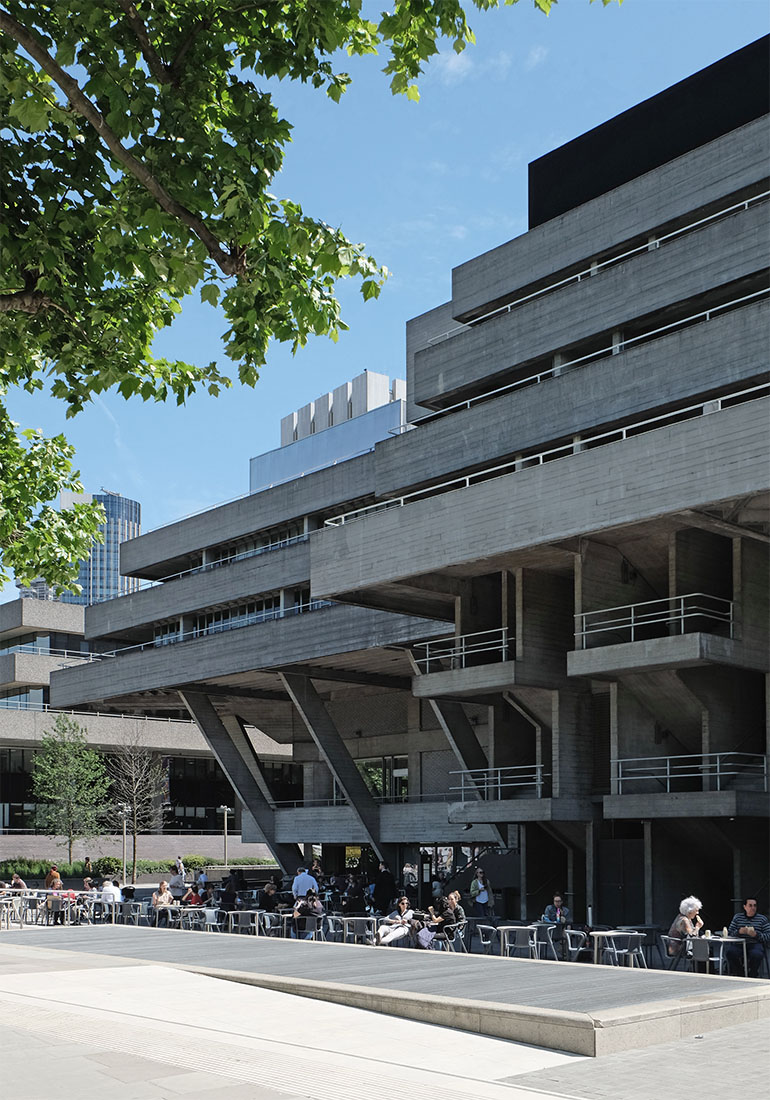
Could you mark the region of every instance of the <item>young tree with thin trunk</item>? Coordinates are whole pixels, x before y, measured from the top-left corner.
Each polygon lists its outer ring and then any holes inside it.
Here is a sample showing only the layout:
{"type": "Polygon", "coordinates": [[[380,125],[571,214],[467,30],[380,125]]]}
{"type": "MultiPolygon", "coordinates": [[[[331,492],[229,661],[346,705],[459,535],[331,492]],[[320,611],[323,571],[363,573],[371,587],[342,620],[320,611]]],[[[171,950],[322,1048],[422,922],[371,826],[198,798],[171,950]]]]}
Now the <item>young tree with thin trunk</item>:
{"type": "Polygon", "coordinates": [[[162,805],[165,786],[165,770],[161,760],[150,750],[141,744],[138,734],[127,736],[108,758],[108,772],[110,780],[110,820],[120,832],[122,828],[120,807],[125,806],[127,830],[132,838],[131,881],[136,882],[137,863],[138,833],[158,830],[162,822],[162,805]]]}
{"type": "Polygon", "coordinates": [[[108,793],[109,781],[102,754],[88,745],[86,729],[65,714],[59,714],[51,731],[43,734],[40,748],[35,754],[32,777],[33,794],[37,804],[36,815],[38,826],[54,838],[65,837],[68,853],[68,862],[72,864],[74,840],[92,838],[104,832],[104,808],[108,793]]]}

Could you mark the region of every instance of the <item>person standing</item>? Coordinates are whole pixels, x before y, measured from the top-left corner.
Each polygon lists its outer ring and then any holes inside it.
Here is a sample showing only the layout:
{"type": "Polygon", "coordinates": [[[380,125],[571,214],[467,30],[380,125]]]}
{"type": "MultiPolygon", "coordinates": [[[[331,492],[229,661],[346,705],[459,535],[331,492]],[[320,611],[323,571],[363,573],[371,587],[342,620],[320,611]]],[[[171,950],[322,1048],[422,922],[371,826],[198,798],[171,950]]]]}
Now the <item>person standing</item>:
{"type": "Polygon", "coordinates": [[[473,902],[473,916],[484,919],[490,917],[491,909],[492,890],[485,872],[482,867],[476,867],[475,876],[470,885],[470,896],[473,902]]]}
{"type": "Polygon", "coordinates": [[[317,895],[319,889],[317,880],[313,876],[309,874],[306,867],[301,866],[297,868],[297,873],[292,883],[292,893],[295,900],[304,898],[310,889],[317,895]]]}
{"type": "Polygon", "coordinates": [[[386,864],[381,861],[374,884],[373,896],[374,910],[382,914],[390,911],[391,905],[396,894],[396,885],[394,876],[386,864]]]}
{"type": "MultiPolygon", "coordinates": [[[[770,942],[770,922],[765,915],[758,913],[758,903],[756,898],[747,895],[742,904],[742,911],[735,914],[728,929],[728,935],[746,940],[746,954],[749,977],[758,978],[766,947],[770,942]]],[[[743,976],[743,948],[737,944],[729,944],[725,950],[725,955],[731,975],[743,976]]]]}

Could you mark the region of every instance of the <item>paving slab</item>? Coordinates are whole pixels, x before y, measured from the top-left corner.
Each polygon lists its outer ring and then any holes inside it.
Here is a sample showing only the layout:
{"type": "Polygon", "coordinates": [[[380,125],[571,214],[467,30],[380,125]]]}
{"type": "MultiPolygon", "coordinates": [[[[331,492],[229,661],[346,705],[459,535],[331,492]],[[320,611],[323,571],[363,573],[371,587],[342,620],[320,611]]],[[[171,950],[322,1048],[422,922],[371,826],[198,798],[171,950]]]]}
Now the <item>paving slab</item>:
{"type": "Polygon", "coordinates": [[[100,926],[33,928],[3,934],[2,944],[42,948],[48,952],[77,952],[125,963],[140,961],[183,968],[237,982],[498,1037],[594,1056],[655,1044],[770,1017],[770,983],[755,980],[599,966],[311,942],[106,925],[100,926]]]}

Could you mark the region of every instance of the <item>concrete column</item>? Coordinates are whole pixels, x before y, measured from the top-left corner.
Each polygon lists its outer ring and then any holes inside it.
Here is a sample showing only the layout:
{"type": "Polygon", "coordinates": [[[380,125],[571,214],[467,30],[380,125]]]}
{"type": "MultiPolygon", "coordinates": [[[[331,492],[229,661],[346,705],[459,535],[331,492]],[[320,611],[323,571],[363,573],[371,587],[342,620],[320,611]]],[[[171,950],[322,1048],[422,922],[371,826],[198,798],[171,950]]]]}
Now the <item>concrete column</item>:
{"type": "Polygon", "coordinates": [[[528,919],[527,914],[527,826],[522,823],[519,828],[520,870],[520,881],[519,885],[520,893],[520,912],[519,919],[525,921],[528,919]]]}
{"type": "Polygon", "coordinates": [[[395,847],[381,844],[380,831],[379,809],[347,749],[323,702],[308,677],[290,673],[280,673],[282,682],[319,751],[366,832],[368,841],[380,859],[393,866],[396,853],[395,847]]]}
{"type": "Polygon", "coordinates": [[[654,900],[653,893],[654,882],[653,865],[653,845],[652,822],[644,819],[643,823],[644,855],[644,923],[649,925],[653,923],[654,900]]]}
{"type": "Polygon", "coordinates": [[[253,816],[269,848],[284,873],[292,872],[300,861],[300,851],[297,845],[278,843],[275,837],[275,812],[271,803],[259,760],[240,720],[233,716],[223,719],[217,713],[209,697],[203,693],[180,691],[180,698],[196,723],[237,795],[253,816]]]}

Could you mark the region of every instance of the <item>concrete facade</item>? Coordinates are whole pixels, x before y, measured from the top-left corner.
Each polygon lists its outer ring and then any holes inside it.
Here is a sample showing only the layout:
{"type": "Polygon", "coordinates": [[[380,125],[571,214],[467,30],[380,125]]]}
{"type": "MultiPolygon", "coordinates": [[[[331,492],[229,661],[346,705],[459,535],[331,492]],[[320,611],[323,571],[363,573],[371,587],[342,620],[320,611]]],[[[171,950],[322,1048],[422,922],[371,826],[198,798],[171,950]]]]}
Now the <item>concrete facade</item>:
{"type": "Polygon", "coordinates": [[[377,443],[373,452],[148,534],[123,548],[123,569],[135,576],[168,580],[149,591],[88,611],[88,637],[115,645],[115,657],[52,675],[54,697],[67,705],[174,708],[187,697],[233,769],[232,782],[245,798],[243,839],[267,841],[280,858],[293,845],[326,844],[330,869],[342,844],[366,844],[400,864],[420,861],[420,846],[498,850],[505,915],[536,918],[556,889],[565,893],[579,921],[669,925],[682,896],[694,891],[720,926],[746,891],[768,906],[768,656],[770,505],[767,273],[767,116],[709,140],[455,270],[452,299],[407,324],[407,431],[377,443]],[[286,589],[300,588],[308,614],[251,622],[161,646],[155,628],[286,589]],[[240,731],[245,722],[287,746],[303,771],[302,794],[288,804],[261,781],[260,752],[246,747],[240,731]],[[181,579],[172,574],[217,560],[225,543],[251,539],[298,523],[307,541],[181,579]]]}

